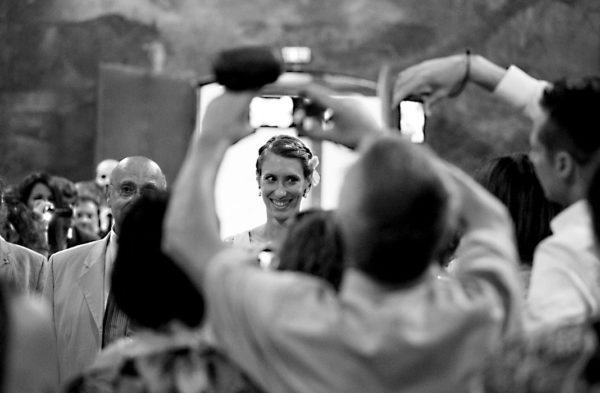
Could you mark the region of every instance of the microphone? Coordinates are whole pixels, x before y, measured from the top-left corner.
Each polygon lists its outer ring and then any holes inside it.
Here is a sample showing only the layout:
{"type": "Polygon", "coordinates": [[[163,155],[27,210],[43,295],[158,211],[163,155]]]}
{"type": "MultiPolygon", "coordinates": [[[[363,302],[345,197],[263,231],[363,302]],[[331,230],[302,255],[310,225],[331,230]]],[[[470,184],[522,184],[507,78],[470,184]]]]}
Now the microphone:
{"type": "Polygon", "coordinates": [[[275,82],[284,70],[283,62],[270,47],[264,46],[246,46],[222,51],[217,56],[213,62],[213,72],[217,82],[232,91],[256,90],[269,83],[275,82]]]}

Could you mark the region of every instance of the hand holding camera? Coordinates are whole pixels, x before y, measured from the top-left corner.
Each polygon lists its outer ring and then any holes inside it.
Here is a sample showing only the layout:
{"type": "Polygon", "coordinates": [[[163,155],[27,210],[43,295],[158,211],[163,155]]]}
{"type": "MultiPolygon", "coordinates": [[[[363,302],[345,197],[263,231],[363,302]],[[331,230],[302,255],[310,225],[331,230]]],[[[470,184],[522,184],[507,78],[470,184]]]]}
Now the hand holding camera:
{"type": "Polygon", "coordinates": [[[306,119],[315,118],[311,128],[303,127],[299,128],[299,134],[318,140],[327,140],[341,144],[352,149],[357,148],[364,140],[381,133],[382,131],[371,114],[365,111],[364,107],[358,103],[351,100],[335,98],[335,92],[321,86],[312,84],[306,87],[301,94],[311,104],[311,109],[307,114],[306,119]]]}

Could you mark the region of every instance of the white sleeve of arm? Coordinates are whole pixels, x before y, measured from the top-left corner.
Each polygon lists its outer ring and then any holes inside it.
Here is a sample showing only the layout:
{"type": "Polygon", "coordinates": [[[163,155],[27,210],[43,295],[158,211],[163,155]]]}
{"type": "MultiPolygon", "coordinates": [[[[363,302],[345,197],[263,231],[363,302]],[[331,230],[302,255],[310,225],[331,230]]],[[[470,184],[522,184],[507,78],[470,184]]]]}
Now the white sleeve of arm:
{"type": "Polygon", "coordinates": [[[477,302],[487,297],[491,304],[495,303],[503,309],[505,334],[510,335],[520,332],[522,325],[522,305],[523,294],[517,268],[517,253],[513,242],[509,235],[513,232],[507,230],[482,230],[474,231],[464,236],[457,252],[457,258],[452,275],[462,282],[464,286],[477,302]]]}
{"type": "Polygon", "coordinates": [[[534,78],[515,66],[510,66],[504,76],[494,90],[494,94],[500,98],[523,112],[528,117],[532,119],[541,113],[540,99],[545,89],[551,85],[548,82],[534,78]]]}

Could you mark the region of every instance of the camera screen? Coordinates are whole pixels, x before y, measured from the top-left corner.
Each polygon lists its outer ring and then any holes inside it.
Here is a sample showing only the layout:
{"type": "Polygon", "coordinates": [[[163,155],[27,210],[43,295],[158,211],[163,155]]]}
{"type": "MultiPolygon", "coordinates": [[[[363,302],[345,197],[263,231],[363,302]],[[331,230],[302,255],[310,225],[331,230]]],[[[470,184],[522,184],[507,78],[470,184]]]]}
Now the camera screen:
{"type": "MultiPolygon", "coordinates": [[[[297,96],[279,95],[263,95],[252,99],[249,110],[249,123],[254,129],[263,128],[288,129],[295,127],[298,120],[295,116],[296,111],[300,109],[310,113],[304,113],[304,116],[314,116],[307,104],[303,102],[301,98],[297,96]]],[[[406,135],[413,143],[423,143],[425,139],[425,113],[423,103],[416,101],[402,101],[399,106],[398,111],[399,118],[397,125],[402,134],[406,135]]],[[[358,99],[372,111],[377,111],[368,105],[372,100],[368,97],[341,96],[337,98],[352,99],[358,99]]],[[[329,113],[325,111],[322,116],[326,117],[329,113]]]]}
{"type": "Polygon", "coordinates": [[[294,102],[292,96],[263,96],[256,97],[250,102],[249,120],[251,127],[256,128],[266,127],[275,128],[289,128],[293,127],[293,122],[294,102]]]}
{"type": "Polygon", "coordinates": [[[401,133],[409,138],[412,143],[423,143],[425,139],[425,134],[424,130],[425,124],[425,112],[423,103],[416,101],[401,101],[399,111],[400,116],[399,123],[401,133]]]}

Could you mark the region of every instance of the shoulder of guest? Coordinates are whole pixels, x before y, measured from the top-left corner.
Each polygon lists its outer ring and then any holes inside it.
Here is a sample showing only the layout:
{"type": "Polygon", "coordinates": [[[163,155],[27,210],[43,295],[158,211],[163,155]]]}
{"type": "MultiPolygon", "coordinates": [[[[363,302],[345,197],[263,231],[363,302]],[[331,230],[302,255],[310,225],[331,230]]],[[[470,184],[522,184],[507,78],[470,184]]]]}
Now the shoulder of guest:
{"type": "Polygon", "coordinates": [[[60,251],[54,254],[50,257],[50,261],[52,261],[56,264],[65,263],[62,261],[69,261],[75,259],[79,259],[86,255],[90,254],[96,250],[99,252],[104,248],[106,248],[109,240],[109,236],[108,235],[101,239],[79,245],[60,251]]]}
{"type": "Polygon", "coordinates": [[[17,244],[11,243],[0,237],[0,242],[2,245],[1,247],[4,252],[11,253],[19,260],[26,259],[30,261],[37,261],[41,264],[46,260],[45,256],[33,250],[23,246],[17,244]]]}

